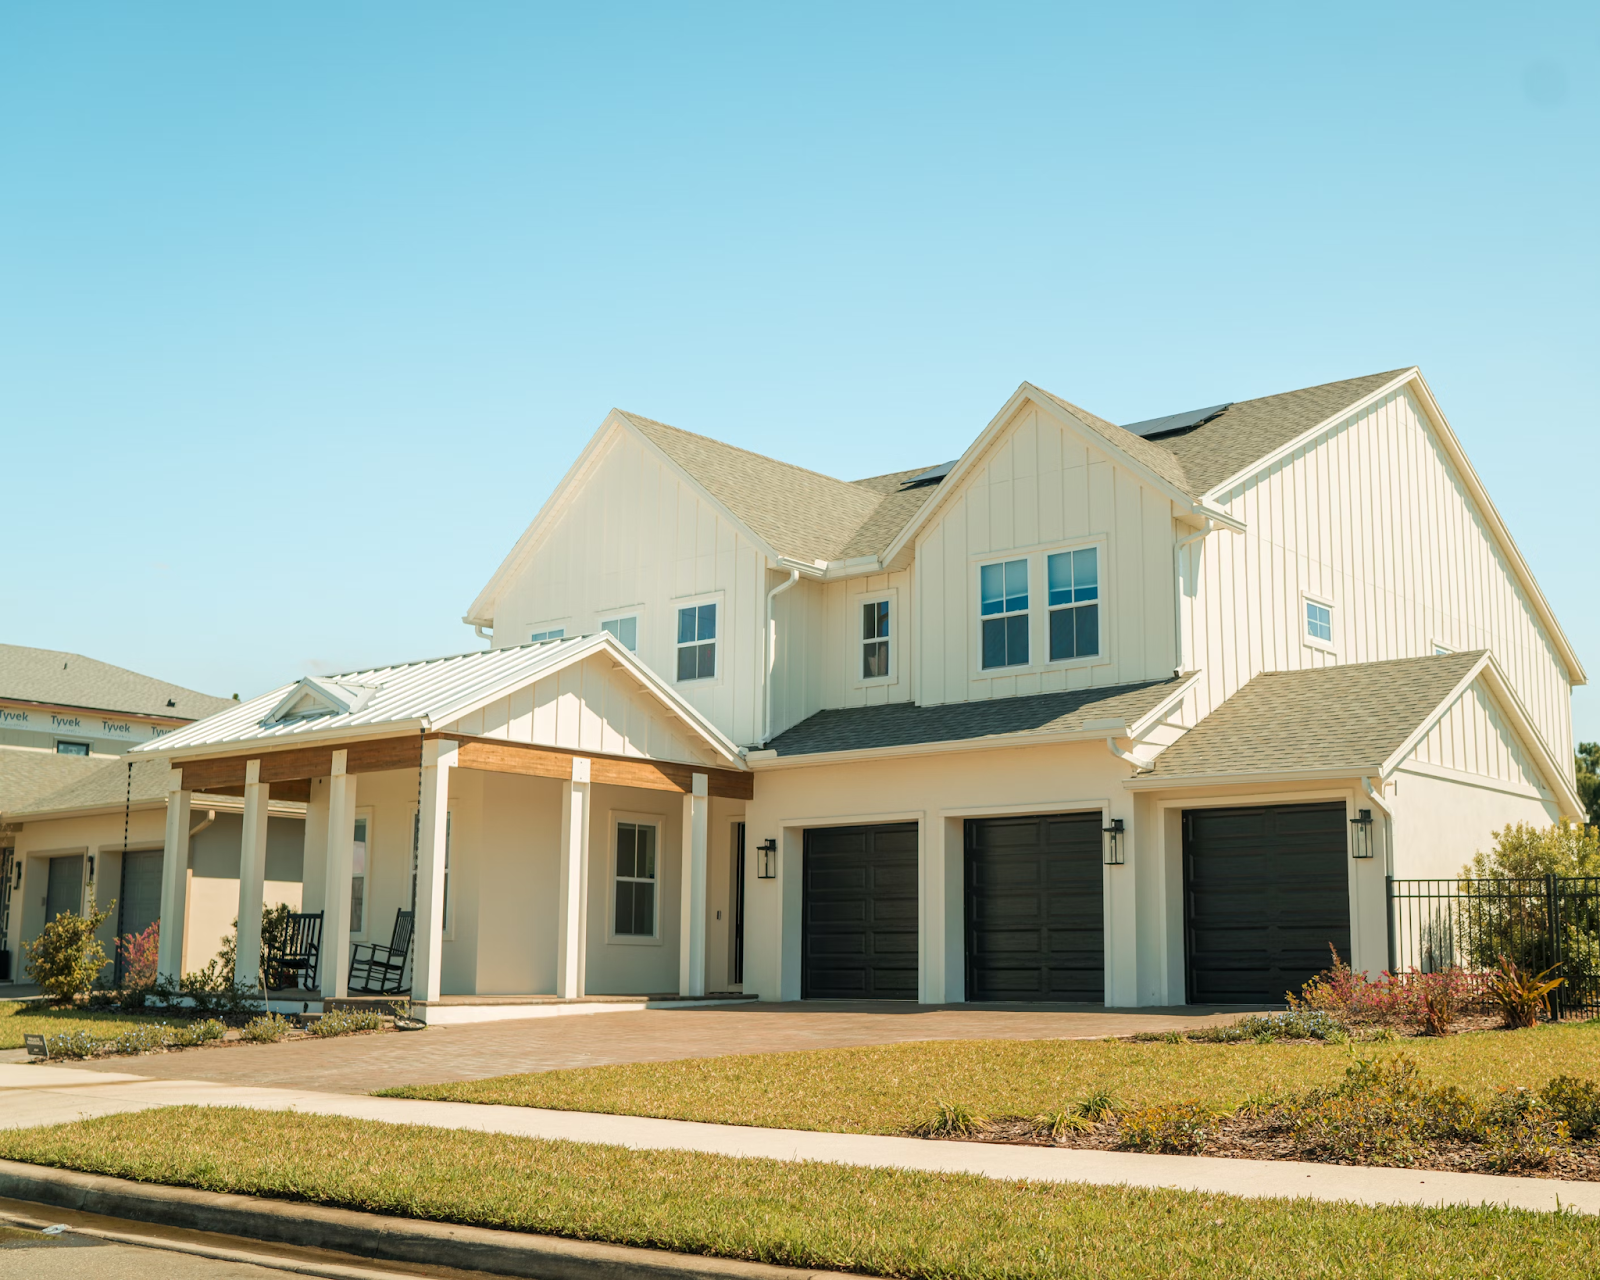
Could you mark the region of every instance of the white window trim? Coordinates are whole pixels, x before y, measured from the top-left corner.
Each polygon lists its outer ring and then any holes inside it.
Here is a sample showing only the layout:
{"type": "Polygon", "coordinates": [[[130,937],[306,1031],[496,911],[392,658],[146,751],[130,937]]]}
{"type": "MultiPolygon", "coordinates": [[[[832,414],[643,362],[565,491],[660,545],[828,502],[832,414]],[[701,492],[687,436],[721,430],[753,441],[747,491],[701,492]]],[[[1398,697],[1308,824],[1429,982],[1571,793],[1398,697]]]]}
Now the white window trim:
{"type": "Polygon", "coordinates": [[[897,588],[887,588],[875,591],[862,591],[848,598],[847,659],[851,688],[890,687],[899,683],[904,659],[897,588]],[[889,605],[889,672],[888,676],[868,678],[862,675],[862,653],[865,642],[861,634],[863,605],[886,600],[889,605]]]}
{"type": "Polygon", "coordinates": [[[530,637],[534,634],[558,630],[563,632],[561,639],[570,639],[574,636],[573,618],[567,617],[538,622],[530,622],[523,625],[517,644],[533,643],[530,637]]]}
{"type": "Polygon", "coordinates": [[[1298,615],[1298,622],[1302,643],[1307,647],[1324,652],[1337,654],[1338,648],[1337,606],[1331,599],[1314,593],[1301,591],[1298,615]],[[1327,609],[1330,615],[1330,631],[1335,639],[1326,642],[1310,633],[1306,607],[1307,603],[1317,604],[1327,609]]]}
{"type": "Polygon", "coordinates": [[[636,646],[633,652],[637,655],[641,654],[646,646],[646,607],[643,603],[603,611],[597,614],[595,629],[597,633],[604,629],[604,624],[609,621],[615,621],[631,617],[636,618],[636,646]]]}
{"type": "Polygon", "coordinates": [[[366,867],[364,881],[362,929],[358,930],[352,928],[350,936],[354,941],[365,941],[369,937],[372,914],[371,890],[374,877],[374,833],[375,829],[374,808],[370,806],[357,806],[354,817],[358,821],[365,820],[367,833],[366,846],[366,867]]]}
{"type": "Polygon", "coordinates": [[[1429,641],[1430,656],[1440,656],[1446,654],[1453,654],[1460,651],[1456,646],[1450,645],[1438,639],[1433,639],[1429,641]]]}
{"type": "Polygon", "coordinates": [[[969,599],[967,603],[970,653],[970,680],[983,680],[1113,664],[1116,643],[1113,614],[1110,607],[1112,568],[1108,534],[1098,533],[1069,540],[1035,545],[1024,550],[969,554],[969,599]],[[1098,551],[1100,652],[1095,656],[1049,660],[1049,618],[1047,564],[1049,555],[1094,547],[1098,551]],[[982,661],[981,566],[1015,559],[1029,560],[1029,663],[997,668],[984,668],[982,661]]]}
{"type": "Polygon", "coordinates": [[[667,672],[669,683],[679,688],[708,688],[722,685],[726,677],[727,644],[729,637],[729,621],[723,591],[675,597],[670,603],[670,619],[671,652],[667,672]],[[717,607],[717,625],[715,671],[714,677],[680,681],[676,678],[679,644],[677,639],[679,610],[714,603],[717,607]]]}
{"type": "Polygon", "coordinates": [[[608,944],[624,946],[663,946],[662,929],[664,866],[664,835],[666,819],[662,815],[613,810],[608,813],[608,841],[606,853],[607,882],[606,905],[606,936],[608,944]],[[654,932],[649,935],[619,934],[615,933],[616,888],[618,880],[617,861],[617,828],[622,822],[655,827],[656,867],[654,905],[654,932]]]}

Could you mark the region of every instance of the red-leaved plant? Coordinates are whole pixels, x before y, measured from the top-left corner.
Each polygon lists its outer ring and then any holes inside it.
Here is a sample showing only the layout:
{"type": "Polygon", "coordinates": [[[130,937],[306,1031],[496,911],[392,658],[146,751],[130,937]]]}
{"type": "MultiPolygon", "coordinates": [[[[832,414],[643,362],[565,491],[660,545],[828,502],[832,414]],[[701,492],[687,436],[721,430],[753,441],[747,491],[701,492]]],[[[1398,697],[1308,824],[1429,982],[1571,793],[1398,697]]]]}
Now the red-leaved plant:
{"type": "Polygon", "coordinates": [[[117,938],[116,947],[123,964],[123,984],[129,988],[147,988],[153,986],[156,980],[159,939],[159,920],[137,934],[130,933],[117,938]]]}

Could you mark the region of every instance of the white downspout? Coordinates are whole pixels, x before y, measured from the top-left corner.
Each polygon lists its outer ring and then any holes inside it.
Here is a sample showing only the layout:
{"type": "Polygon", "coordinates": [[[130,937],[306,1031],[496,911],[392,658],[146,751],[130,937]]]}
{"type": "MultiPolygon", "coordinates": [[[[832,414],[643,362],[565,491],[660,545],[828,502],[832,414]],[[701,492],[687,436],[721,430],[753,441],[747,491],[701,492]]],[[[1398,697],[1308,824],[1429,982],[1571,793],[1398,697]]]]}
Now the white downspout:
{"type": "Polygon", "coordinates": [[[1109,751],[1116,757],[1132,765],[1137,773],[1145,772],[1153,769],[1153,763],[1142,758],[1117,746],[1115,738],[1107,737],[1105,741],[1109,751]]]}
{"type": "Polygon", "coordinates": [[[493,644],[493,633],[485,634],[484,628],[482,624],[472,624],[474,627],[475,634],[479,639],[493,644]]]}
{"type": "Polygon", "coordinates": [[[798,569],[792,569],[787,580],[770,590],[766,597],[766,650],[764,672],[764,713],[761,746],[765,748],[771,735],[772,713],[772,685],[776,655],[776,635],[774,603],[777,596],[795,585],[800,575],[798,569]]]}
{"type": "Polygon", "coordinates": [[[195,826],[190,829],[189,834],[190,839],[202,832],[215,822],[216,818],[216,810],[212,809],[207,811],[207,815],[205,819],[195,826]]]}
{"type": "Polygon", "coordinates": [[[1182,575],[1182,553],[1189,545],[1204,538],[1215,529],[1215,521],[1207,516],[1202,528],[1174,544],[1175,619],[1175,654],[1176,664],[1173,674],[1182,676],[1189,669],[1184,641],[1182,575]]]}

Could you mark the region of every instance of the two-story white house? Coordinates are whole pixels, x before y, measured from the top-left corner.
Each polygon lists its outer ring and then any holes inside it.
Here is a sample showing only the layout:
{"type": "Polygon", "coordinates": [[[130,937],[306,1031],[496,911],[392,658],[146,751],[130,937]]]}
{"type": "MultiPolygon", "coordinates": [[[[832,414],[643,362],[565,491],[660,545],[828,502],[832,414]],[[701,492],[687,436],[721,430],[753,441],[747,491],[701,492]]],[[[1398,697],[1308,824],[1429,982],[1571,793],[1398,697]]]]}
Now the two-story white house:
{"type": "Polygon", "coordinates": [[[321,790],[360,787],[369,826],[393,842],[388,878],[367,863],[367,905],[417,903],[417,997],[556,990],[559,994],[742,990],[766,998],[1103,1001],[1117,1006],[1275,1001],[1325,964],[1330,943],[1362,969],[1384,968],[1392,948],[1384,877],[1451,876],[1500,824],[1582,816],[1573,784],[1569,693],[1582,667],[1418,370],[1404,369],[1120,427],[1025,382],[957,460],[848,483],[615,410],[468,611],[491,653],[289,687],[153,745],[173,762],[175,808],[196,788],[265,788],[268,775],[307,790],[307,868],[325,867],[328,901],[341,896],[353,801],[337,798],[317,849],[321,790]]]}

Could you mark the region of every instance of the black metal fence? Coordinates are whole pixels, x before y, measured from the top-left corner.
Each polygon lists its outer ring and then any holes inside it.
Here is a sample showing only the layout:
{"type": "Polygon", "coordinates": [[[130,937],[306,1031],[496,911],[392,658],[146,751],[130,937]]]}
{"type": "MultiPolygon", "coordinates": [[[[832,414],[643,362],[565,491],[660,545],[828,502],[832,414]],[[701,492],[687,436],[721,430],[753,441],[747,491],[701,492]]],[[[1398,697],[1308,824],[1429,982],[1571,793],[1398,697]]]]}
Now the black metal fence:
{"type": "Polygon", "coordinates": [[[1532,974],[1554,968],[1565,980],[1552,994],[1552,1011],[1557,1017],[1600,1016],[1600,877],[1548,877],[1489,879],[1388,880],[1390,970],[1398,975],[1413,968],[1426,973],[1459,967],[1482,989],[1504,955],[1532,974]]]}

